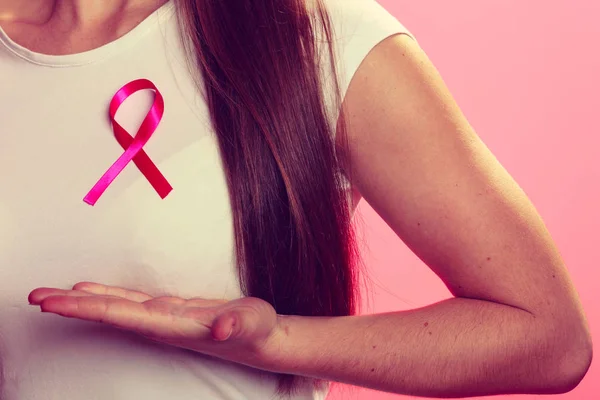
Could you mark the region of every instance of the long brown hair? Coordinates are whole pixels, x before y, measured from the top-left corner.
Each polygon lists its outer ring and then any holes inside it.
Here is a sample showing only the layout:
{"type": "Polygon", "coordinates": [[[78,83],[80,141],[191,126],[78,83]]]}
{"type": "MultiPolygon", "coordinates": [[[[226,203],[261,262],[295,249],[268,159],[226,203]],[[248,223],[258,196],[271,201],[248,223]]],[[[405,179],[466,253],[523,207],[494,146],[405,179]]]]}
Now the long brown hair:
{"type": "MultiPolygon", "coordinates": [[[[327,43],[326,61],[333,75],[333,109],[342,112],[330,16],[321,0],[180,0],[178,7],[184,42],[194,69],[199,73],[199,89],[205,96],[216,135],[228,185],[233,217],[236,258],[243,294],[267,300],[279,314],[309,316],[344,316],[356,313],[359,302],[357,275],[360,258],[351,217],[351,209],[342,185],[342,171],[349,177],[352,170],[337,156],[334,135],[345,135],[343,115],[334,123],[325,102],[324,83],[319,69],[323,59],[316,41],[324,39],[317,33],[322,32],[327,43]]],[[[279,393],[291,393],[300,382],[299,376],[279,375],[279,393]]]]}

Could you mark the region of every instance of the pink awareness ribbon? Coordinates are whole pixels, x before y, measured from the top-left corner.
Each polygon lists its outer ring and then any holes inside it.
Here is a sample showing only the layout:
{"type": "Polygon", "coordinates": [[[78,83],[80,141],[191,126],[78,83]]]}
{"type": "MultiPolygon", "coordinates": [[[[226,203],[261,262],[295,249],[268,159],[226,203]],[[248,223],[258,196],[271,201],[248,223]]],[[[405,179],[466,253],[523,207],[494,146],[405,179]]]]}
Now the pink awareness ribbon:
{"type": "Polygon", "coordinates": [[[118,142],[125,151],[106,172],[93,187],[84,198],[84,202],[93,206],[113,181],[132,160],[163,200],[173,189],[166,179],[144,151],[143,147],[148,141],[158,127],[164,112],[164,101],[161,94],[153,83],[146,79],[139,79],[126,84],[114,95],[109,107],[109,114],[115,136],[118,142]],[[125,129],[116,122],[115,117],[117,110],[129,96],[136,92],[148,89],[153,90],[155,94],[154,102],[136,134],[133,138],[125,129]]]}

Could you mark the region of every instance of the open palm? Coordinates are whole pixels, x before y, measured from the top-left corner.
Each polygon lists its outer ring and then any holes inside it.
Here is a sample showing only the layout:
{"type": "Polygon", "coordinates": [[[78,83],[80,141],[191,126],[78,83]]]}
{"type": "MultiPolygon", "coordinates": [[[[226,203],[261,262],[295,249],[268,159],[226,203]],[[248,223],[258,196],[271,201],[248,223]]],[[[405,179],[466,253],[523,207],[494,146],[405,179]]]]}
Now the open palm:
{"type": "Polygon", "coordinates": [[[258,298],[247,297],[229,301],[197,298],[185,299],[174,297],[154,297],[148,294],[127,289],[86,282],[82,282],[75,285],[72,290],[64,290],[53,288],[37,288],[28,295],[30,304],[40,306],[43,312],[50,312],[66,317],[98,322],[135,332],[151,340],[199,352],[252,366],[259,367],[262,349],[273,336],[277,325],[277,314],[270,304],[258,298]]]}

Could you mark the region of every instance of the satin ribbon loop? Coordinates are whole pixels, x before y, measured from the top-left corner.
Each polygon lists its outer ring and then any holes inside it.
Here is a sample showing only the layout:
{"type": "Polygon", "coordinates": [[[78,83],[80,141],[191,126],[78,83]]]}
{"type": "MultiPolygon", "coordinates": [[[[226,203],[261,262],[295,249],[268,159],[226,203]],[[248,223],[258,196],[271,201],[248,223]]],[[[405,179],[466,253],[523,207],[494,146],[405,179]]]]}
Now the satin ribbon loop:
{"type": "Polygon", "coordinates": [[[143,148],[156,130],[164,114],[164,100],[161,94],[153,83],[146,79],[137,79],[123,86],[113,97],[109,106],[109,116],[116,140],[125,151],[104,174],[84,198],[84,202],[93,206],[104,192],[127,165],[132,161],[146,178],[163,200],[171,191],[172,187],[145,152],[143,148]],[[152,89],[155,94],[154,102],[134,137],[129,134],[115,119],[116,112],[126,99],[137,91],[152,89]]]}

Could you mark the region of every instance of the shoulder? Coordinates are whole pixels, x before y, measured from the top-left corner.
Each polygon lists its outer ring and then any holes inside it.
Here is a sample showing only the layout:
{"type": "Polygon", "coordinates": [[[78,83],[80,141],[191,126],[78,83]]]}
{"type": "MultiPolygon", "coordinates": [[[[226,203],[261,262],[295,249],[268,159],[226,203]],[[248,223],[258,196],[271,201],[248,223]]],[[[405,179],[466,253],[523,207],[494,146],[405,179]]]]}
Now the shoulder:
{"type": "Polygon", "coordinates": [[[317,33],[318,43],[325,43],[325,38],[319,28],[319,5],[322,5],[327,14],[330,25],[330,39],[337,56],[342,74],[347,76],[346,85],[356,71],[360,64],[374,47],[385,39],[395,34],[402,33],[408,35],[416,41],[415,37],[405,24],[401,22],[399,18],[375,0],[306,0],[308,12],[313,15],[317,24],[317,33]]]}
{"type": "MultiPolygon", "coordinates": [[[[331,39],[331,49],[334,51],[340,95],[342,99],[346,96],[346,92],[360,66],[375,47],[386,39],[397,34],[403,34],[408,36],[416,42],[415,36],[399,18],[375,0],[306,0],[310,12],[317,13],[315,20],[317,24],[317,43],[324,53],[327,49],[327,39],[331,39]],[[322,4],[329,17],[330,25],[330,37],[325,37],[319,27],[318,4],[322,4]]],[[[332,76],[328,65],[322,66],[326,72],[326,88],[332,88],[329,80],[332,76]]],[[[329,63],[328,57],[321,57],[322,62],[329,63]]]]}
{"type": "Polygon", "coordinates": [[[402,22],[385,7],[375,0],[306,0],[307,9],[311,12],[318,12],[320,4],[327,11],[334,26],[339,30],[341,35],[346,35],[355,33],[363,28],[392,28],[408,31],[402,22]]]}

